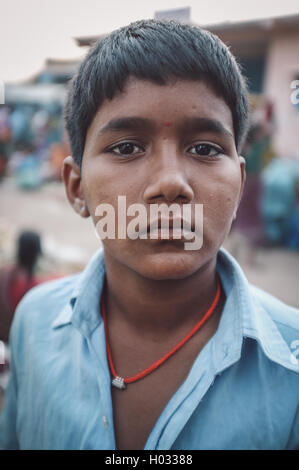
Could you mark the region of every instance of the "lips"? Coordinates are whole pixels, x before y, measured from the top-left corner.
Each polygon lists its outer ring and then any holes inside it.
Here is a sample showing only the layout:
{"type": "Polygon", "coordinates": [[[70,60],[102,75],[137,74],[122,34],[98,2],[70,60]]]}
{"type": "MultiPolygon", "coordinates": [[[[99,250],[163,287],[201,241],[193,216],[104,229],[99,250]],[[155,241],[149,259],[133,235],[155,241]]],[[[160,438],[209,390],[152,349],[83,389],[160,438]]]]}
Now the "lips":
{"type": "Polygon", "coordinates": [[[171,218],[159,218],[150,221],[147,225],[139,230],[139,237],[143,238],[163,240],[163,239],[172,240],[190,240],[190,235],[193,234],[194,236],[194,224],[191,224],[182,218],[175,219],[171,218]]]}
{"type": "Polygon", "coordinates": [[[166,219],[161,218],[150,221],[147,226],[147,233],[149,233],[152,227],[159,229],[165,229],[169,228],[169,230],[176,230],[180,229],[190,231],[194,231],[195,229],[194,223],[191,223],[191,227],[190,228],[190,223],[182,218],[179,218],[175,219],[171,218],[167,219],[166,219]]]}

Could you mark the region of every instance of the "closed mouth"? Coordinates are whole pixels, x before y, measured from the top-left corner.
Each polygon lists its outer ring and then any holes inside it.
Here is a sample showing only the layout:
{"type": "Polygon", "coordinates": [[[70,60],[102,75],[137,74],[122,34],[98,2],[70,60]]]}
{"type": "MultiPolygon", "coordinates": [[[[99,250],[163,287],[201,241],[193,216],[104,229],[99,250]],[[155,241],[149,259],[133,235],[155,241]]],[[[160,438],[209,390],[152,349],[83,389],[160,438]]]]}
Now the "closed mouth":
{"type": "Polygon", "coordinates": [[[182,218],[176,219],[171,218],[167,219],[163,219],[159,218],[159,219],[152,220],[147,226],[147,232],[148,234],[151,230],[160,229],[168,229],[173,231],[174,230],[179,230],[179,229],[188,231],[190,232],[195,230],[194,224],[191,223],[191,224],[182,218]]]}
{"type": "Polygon", "coordinates": [[[193,225],[181,218],[179,219],[163,219],[159,218],[151,221],[146,228],[141,228],[139,231],[139,236],[145,238],[157,239],[180,240],[190,240],[190,234],[195,235],[194,225],[193,225]]]}

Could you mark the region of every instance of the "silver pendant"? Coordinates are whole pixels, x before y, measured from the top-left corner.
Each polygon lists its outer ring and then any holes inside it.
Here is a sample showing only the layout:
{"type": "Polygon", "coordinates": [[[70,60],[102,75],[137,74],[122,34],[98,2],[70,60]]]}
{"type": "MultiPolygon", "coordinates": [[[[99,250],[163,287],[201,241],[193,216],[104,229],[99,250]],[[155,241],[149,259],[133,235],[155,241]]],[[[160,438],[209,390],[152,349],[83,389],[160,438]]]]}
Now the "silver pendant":
{"type": "Polygon", "coordinates": [[[112,385],[119,389],[123,389],[122,390],[126,389],[126,385],[123,378],[122,378],[118,376],[116,377],[112,380],[112,385]]]}

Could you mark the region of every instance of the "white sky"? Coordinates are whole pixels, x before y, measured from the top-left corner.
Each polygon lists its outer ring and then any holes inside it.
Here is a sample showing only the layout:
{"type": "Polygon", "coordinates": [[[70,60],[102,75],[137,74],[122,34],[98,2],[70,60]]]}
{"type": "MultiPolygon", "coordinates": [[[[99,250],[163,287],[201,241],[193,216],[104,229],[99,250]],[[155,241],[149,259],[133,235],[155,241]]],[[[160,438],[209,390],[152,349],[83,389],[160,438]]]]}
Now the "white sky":
{"type": "Polygon", "coordinates": [[[132,21],[145,18],[152,18],[155,11],[191,6],[191,20],[199,24],[208,24],[230,20],[231,21],[278,16],[295,13],[299,13],[299,0],[125,0],[0,0],[0,80],[7,81],[17,81],[28,78],[40,70],[46,58],[80,58],[85,51],[76,46],[72,38],[77,36],[94,35],[109,32],[132,21]]]}

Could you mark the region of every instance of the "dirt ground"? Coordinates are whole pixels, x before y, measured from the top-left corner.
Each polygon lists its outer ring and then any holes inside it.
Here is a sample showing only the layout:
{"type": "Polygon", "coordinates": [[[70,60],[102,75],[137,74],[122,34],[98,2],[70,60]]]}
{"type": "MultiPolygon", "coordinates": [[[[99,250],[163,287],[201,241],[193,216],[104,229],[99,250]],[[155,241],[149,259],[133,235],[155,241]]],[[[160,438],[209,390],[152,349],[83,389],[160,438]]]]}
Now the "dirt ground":
{"type": "MultiPolygon", "coordinates": [[[[59,182],[47,183],[38,190],[25,192],[17,189],[13,178],[7,177],[0,184],[0,266],[13,258],[16,237],[21,229],[33,229],[41,233],[43,249],[45,256],[40,260],[39,269],[44,272],[51,272],[61,274],[75,272],[81,269],[99,246],[100,241],[96,238],[91,219],[83,219],[73,212],[66,198],[63,185],[59,182]]],[[[266,290],[290,305],[299,307],[299,291],[298,287],[299,269],[299,252],[282,249],[259,248],[255,253],[254,262],[249,264],[246,249],[242,241],[239,252],[238,259],[250,282],[266,290]]],[[[229,237],[224,245],[230,252],[235,244],[233,238],[229,237]]]]}

